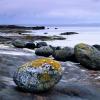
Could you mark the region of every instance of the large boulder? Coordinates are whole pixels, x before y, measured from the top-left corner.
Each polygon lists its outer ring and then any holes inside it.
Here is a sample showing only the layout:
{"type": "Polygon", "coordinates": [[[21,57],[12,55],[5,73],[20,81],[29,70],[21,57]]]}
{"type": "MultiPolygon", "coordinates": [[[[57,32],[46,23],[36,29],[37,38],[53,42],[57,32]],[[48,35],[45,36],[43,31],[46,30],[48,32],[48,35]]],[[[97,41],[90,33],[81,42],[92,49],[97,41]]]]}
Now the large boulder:
{"type": "Polygon", "coordinates": [[[39,48],[43,46],[47,46],[47,43],[45,42],[38,42],[37,44],[36,42],[36,47],[39,48]]]}
{"type": "Polygon", "coordinates": [[[55,50],[52,56],[57,60],[60,61],[74,61],[75,59],[74,53],[74,49],[70,47],[64,47],[64,48],[59,50],[55,50]]]}
{"type": "Polygon", "coordinates": [[[39,48],[38,47],[35,51],[35,54],[39,56],[49,57],[51,54],[52,56],[53,50],[50,46],[44,46],[39,48]]]}
{"type": "Polygon", "coordinates": [[[81,64],[85,67],[89,69],[100,70],[100,51],[98,50],[94,47],[86,44],[81,43],[76,45],[74,51],[75,49],[75,55],[77,59],[80,63],[81,64]]]}
{"type": "Polygon", "coordinates": [[[24,48],[26,43],[24,41],[17,39],[18,40],[14,40],[12,43],[12,45],[18,48],[24,48]]]}
{"type": "Polygon", "coordinates": [[[35,44],[33,42],[29,42],[25,44],[25,47],[30,49],[34,49],[35,48],[35,44]]]}
{"type": "Polygon", "coordinates": [[[42,58],[35,60],[27,63],[18,68],[14,75],[13,79],[16,84],[17,84],[17,86],[25,91],[34,92],[40,92],[45,91],[52,88],[53,86],[54,88],[54,85],[58,83],[61,78],[62,74],[62,69],[60,63],[54,60],[47,58],[42,58]]]}

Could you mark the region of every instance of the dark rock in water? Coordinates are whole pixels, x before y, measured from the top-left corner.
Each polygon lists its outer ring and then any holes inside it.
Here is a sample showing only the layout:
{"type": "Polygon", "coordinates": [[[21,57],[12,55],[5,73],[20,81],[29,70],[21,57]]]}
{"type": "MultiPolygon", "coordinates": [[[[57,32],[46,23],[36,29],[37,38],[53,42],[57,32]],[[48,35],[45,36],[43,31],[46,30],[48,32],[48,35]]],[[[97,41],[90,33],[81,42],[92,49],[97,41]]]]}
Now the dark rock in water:
{"type": "Polygon", "coordinates": [[[34,30],[41,30],[45,29],[45,26],[36,26],[31,28],[34,30]]]}
{"type": "Polygon", "coordinates": [[[76,44],[74,51],[75,49],[75,55],[80,64],[81,64],[85,67],[89,69],[100,70],[100,51],[98,50],[94,47],[86,44],[81,43],[77,45],[76,44]]]}
{"type": "Polygon", "coordinates": [[[57,29],[59,28],[54,28],[57,29]]]}
{"type": "Polygon", "coordinates": [[[27,43],[26,42],[25,48],[34,49],[35,48],[35,44],[33,43],[29,43],[31,42],[27,43]]]}
{"type": "Polygon", "coordinates": [[[100,50],[100,45],[96,44],[94,45],[93,45],[96,49],[100,50]]]}
{"type": "Polygon", "coordinates": [[[47,43],[45,42],[38,42],[36,45],[37,48],[39,48],[43,46],[47,46],[47,43]]]}
{"type": "Polygon", "coordinates": [[[60,61],[68,61],[69,60],[70,61],[75,60],[74,51],[74,49],[69,47],[65,47],[65,48],[59,50],[55,50],[52,56],[57,60],[60,61]]]}
{"type": "Polygon", "coordinates": [[[45,46],[38,48],[35,50],[35,54],[39,56],[43,56],[48,57],[51,55],[52,55],[53,51],[53,49],[49,46],[45,46]]]}
{"type": "Polygon", "coordinates": [[[49,34],[45,32],[44,34],[49,34]]]}
{"type": "Polygon", "coordinates": [[[13,40],[12,45],[18,48],[24,48],[25,46],[25,42],[24,42],[21,40],[18,39],[14,41],[13,40]]]}
{"type": "Polygon", "coordinates": [[[54,60],[47,58],[41,58],[36,60],[35,60],[27,63],[23,65],[17,69],[16,73],[15,73],[13,78],[15,82],[18,86],[19,87],[24,90],[27,90],[29,92],[38,92],[45,91],[51,88],[56,84],[58,83],[61,78],[62,74],[62,69],[60,63],[54,60]]]}
{"type": "Polygon", "coordinates": [[[70,35],[74,34],[78,34],[80,33],[72,32],[66,32],[59,34],[62,35],[70,35]]]}
{"type": "Polygon", "coordinates": [[[30,27],[21,26],[15,25],[0,25],[0,29],[33,29],[30,27]]]}
{"type": "Polygon", "coordinates": [[[20,29],[31,30],[29,29],[38,30],[45,29],[45,26],[35,26],[31,27],[25,26],[11,25],[0,25],[0,29],[20,29]]]}
{"type": "Polygon", "coordinates": [[[21,35],[22,33],[21,32],[17,33],[21,35]]]}

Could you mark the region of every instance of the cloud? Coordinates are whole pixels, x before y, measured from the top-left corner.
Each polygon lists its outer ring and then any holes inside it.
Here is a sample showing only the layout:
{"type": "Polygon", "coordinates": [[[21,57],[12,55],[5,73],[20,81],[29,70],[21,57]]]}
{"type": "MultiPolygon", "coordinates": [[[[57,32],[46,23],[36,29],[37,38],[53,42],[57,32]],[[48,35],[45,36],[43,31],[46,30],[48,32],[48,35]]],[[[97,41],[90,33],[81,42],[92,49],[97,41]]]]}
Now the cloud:
{"type": "Polygon", "coordinates": [[[75,23],[92,23],[97,22],[95,23],[100,23],[100,15],[99,11],[100,7],[100,0],[66,0],[32,0],[0,0],[0,23],[3,24],[63,24],[70,23],[68,24],[75,23]]]}

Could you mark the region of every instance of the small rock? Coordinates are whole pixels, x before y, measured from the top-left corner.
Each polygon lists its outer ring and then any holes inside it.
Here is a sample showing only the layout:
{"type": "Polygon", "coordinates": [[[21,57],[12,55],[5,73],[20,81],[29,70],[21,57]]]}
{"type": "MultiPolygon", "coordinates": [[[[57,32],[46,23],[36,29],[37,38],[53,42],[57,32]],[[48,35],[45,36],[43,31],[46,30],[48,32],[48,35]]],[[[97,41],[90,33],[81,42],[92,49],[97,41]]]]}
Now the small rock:
{"type": "Polygon", "coordinates": [[[18,68],[14,75],[13,79],[16,84],[17,84],[19,88],[23,89],[25,91],[34,92],[32,91],[36,92],[39,92],[48,90],[52,88],[53,86],[54,88],[54,85],[58,83],[61,78],[62,74],[62,69],[60,63],[54,60],[47,58],[41,58],[36,60],[35,60],[25,64],[18,68]]]}
{"type": "Polygon", "coordinates": [[[75,49],[75,55],[80,64],[81,64],[85,67],[89,69],[100,70],[100,51],[95,48],[95,47],[82,43],[76,45],[74,51],[75,49]]]}
{"type": "Polygon", "coordinates": [[[80,34],[76,32],[65,32],[60,34],[61,35],[69,35],[76,34],[80,34]]]}
{"type": "Polygon", "coordinates": [[[45,32],[44,34],[49,34],[45,32]]]}
{"type": "Polygon", "coordinates": [[[38,47],[35,51],[35,54],[39,56],[49,57],[51,54],[52,56],[53,50],[50,46],[44,46],[39,48],[38,47]]]}

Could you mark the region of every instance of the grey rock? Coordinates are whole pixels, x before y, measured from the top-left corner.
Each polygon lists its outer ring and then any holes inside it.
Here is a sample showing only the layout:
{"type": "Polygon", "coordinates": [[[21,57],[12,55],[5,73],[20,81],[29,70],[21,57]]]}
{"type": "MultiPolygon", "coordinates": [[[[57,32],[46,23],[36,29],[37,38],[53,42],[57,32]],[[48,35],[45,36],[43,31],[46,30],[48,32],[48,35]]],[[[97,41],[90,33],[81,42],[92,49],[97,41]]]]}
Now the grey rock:
{"type": "Polygon", "coordinates": [[[74,51],[75,49],[75,55],[77,59],[80,63],[81,64],[85,67],[89,69],[100,70],[100,51],[95,48],[95,47],[82,43],[76,45],[74,51]]]}
{"type": "Polygon", "coordinates": [[[47,57],[51,55],[52,55],[53,51],[53,49],[49,46],[45,46],[38,48],[35,50],[35,54],[39,56],[43,56],[47,57]]]}
{"type": "Polygon", "coordinates": [[[18,39],[14,41],[13,40],[12,45],[18,48],[24,48],[25,46],[25,42],[24,42],[21,40],[18,39]]]}
{"type": "Polygon", "coordinates": [[[55,50],[52,56],[57,60],[60,61],[69,61],[67,60],[72,61],[77,61],[75,60],[74,49],[69,47],[64,47],[64,48],[59,50],[55,50]]]}

